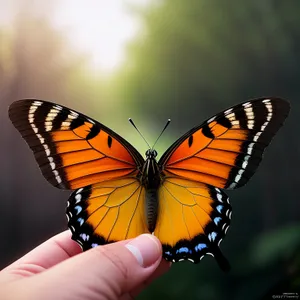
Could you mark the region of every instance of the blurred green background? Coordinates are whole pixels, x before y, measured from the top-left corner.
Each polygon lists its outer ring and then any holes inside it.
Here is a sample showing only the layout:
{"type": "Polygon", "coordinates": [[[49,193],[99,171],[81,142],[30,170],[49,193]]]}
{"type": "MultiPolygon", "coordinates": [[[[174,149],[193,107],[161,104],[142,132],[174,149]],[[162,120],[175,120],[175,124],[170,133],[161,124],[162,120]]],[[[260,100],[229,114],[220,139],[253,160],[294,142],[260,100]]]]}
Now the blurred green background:
{"type": "Polygon", "coordinates": [[[173,265],[170,271],[142,293],[138,299],[271,299],[273,295],[300,290],[300,220],[299,187],[300,103],[300,0],[227,0],[199,0],[181,1],[177,0],[79,1],[61,0],[49,1],[20,0],[8,1],[0,0],[0,105],[1,139],[0,156],[1,162],[0,241],[0,267],[3,267],[54,234],[66,229],[65,207],[69,192],[57,190],[48,184],[41,175],[31,152],[9,121],[7,111],[9,104],[16,100],[29,97],[50,100],[73,108],[93,117],[119,133],[144,154],[147,147],[126,119],[132,117],[151,145],[169,117],[173,121],[159,142],[157,149],[160,154],[178,137],[194,126],[227,107],[252,98],[264,96],[278,96],[290,100],[292,108],[289,118],[265,153],[265,157],[257,173],[246,187],[228,193],[233,207],[232,225],[221,245],[222,251],[230,261],[232,268],[229,274],[223,274],[211,257],[205,257],[200,264],[180,263],[173,265]]]}

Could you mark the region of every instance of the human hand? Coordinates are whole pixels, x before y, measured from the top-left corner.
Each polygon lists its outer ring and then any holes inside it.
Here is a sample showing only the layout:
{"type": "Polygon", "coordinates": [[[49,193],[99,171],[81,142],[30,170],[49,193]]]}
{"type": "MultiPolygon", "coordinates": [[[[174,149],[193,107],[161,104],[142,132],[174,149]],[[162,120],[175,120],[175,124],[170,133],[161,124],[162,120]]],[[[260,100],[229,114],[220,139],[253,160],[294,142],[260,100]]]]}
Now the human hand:
{"type": "Polygon", "coordinates": [[[5,300],[36,300],[44,299],[66,300],[121,299],[132,299],[155,279],[164,273],[169,269],[171,264],[162,259],[162,251],[160,242],[157,238],[149,234],[144,234],[134,239],[123,241],[94,248],[82,253],[80,247],[71,238],[68,230],[48,240],[0,272],[0,299],[5,300]]]}

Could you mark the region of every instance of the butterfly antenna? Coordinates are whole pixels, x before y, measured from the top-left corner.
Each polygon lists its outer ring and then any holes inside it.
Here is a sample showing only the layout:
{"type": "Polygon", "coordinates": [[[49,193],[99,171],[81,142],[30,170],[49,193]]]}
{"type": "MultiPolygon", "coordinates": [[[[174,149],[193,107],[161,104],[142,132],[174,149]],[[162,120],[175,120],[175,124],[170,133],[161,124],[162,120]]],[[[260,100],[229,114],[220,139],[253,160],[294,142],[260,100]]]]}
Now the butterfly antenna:
{"type": "Polygon", "coordinates": [[[146,143],[148,146],[150,150],[151,147],[147,141],[137,127],[134,123],[132,119],[130,118],[128,119],[129,121],[132,125],[137,131],[146,143]]]}
{"type": "Polygon", "coordinates": [[[158,137],[155,142],[152,148],[150,149],[154,149],[155,146],[159,139],[162,135],[170,123],[171,121],[171,119],[168,119],[166,124],[158,137]]]}

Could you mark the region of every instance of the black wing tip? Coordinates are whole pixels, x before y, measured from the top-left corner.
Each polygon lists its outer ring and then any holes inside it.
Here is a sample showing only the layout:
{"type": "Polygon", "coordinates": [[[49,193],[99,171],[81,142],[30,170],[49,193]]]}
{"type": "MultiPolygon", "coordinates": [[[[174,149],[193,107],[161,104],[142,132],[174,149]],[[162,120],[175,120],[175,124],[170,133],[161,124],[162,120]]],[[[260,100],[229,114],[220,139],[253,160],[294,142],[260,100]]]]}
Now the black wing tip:
{"type": "Polygon", "coordinates": [[[24,111],[28,113],[29,109],[31,105],[34,101],[44,102],[43,100],[35,99],[20,99],[22,100],[17,100],[10,104],[8,108],[8,115],[13,124],[17,123],[18,122],[20,118],[24,117],[24,111]]]}
{"type": "Polygon", "coordinates": [[[285,110],[284,114],[287,116],[290,110],[291,105],[289,101],[283,98],[276,96],[266,96],[262,97],[256,98],[243,102],[245,103],[250,102],[260,102],[266,100],[270,100],[274,105],[275,103],[279,106],[277,107],[285,110]]]}
{"type": "Polygon", "coordinates": [[[279,96],[263,96],[255,98],[251,98],[247,101],[244,101],[244,103],[251,102],[267,100],[270,99],[268,100],[274,101],[280,103],[278,102],[284,103],[290,106],[290,102],[287,100],[279,96]]]}
{"type": "Polygon", "coordinates": [[[27,98],[25,99],[20,99],[13,102],[9,105],[9,111],[19,106],[19,107],[21,106],[25,106],[35,101],[46,102],[43,100],[32,98],[27,98]]]}

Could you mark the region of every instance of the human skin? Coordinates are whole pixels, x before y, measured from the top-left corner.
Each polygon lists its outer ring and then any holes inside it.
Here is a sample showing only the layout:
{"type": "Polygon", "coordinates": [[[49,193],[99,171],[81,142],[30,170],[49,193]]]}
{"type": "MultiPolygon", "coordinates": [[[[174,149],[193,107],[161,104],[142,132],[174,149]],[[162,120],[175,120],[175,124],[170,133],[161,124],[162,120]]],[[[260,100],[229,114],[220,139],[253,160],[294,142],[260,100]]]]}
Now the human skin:
{"type": "Polygon", "coordinates": [[[151,234],[142,234],[137,238],[97,247],[84,252],[72,239],[68,230],[51,238],[21,258],[2,270],[0,274],[0,299],[7,300],[41,300],[54,300],[67,300],[132,299],[136,296],[155,279],[163,274],[170,268],[170,264],[162,259],[162,249],[159,240],[151,234]]]}

